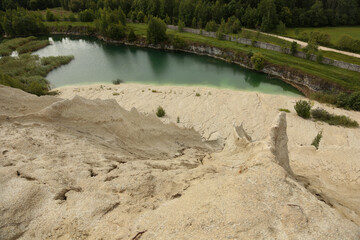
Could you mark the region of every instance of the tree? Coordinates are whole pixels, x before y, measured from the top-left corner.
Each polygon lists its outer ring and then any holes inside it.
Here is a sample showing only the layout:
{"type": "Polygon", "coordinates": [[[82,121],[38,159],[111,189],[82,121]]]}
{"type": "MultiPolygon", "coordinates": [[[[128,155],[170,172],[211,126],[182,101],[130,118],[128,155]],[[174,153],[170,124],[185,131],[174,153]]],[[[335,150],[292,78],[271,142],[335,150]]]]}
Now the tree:
{"type": "Polygon", "coordinates": [[[46,21],[51,22],[55,21],[55,17],[53,13],[48,9],[47,8],[46,15],[46,21]]]}
{"type": "Polygon", "coordinates": [[[183,32],[185,25],[185,23],[183,21],[179,20],[178,25],[178,30],[179,32],[183,32]]]}
{"type": "Polygon", "coordinates": [[[255,70],[259,71],[263,69],[264,67],[265,61],[263,55],[259,53],[254,54],[251,58],[251,61],[255,70]]]}
{"type": "Polygon", "coordinates": [[[218,28],[217,23],[216,25],[215,21],[211,20],[213,21],[210,21],[206,24],[205,29],[206,31],[211,32],[216,32],[218,28]]]}
{"type": "Polygon", "coordinates": [[[142,11],[139,11],[138,15],[137,13],[137,20],[141,23],[145,22],[144,21],[144,18],[145,16],[143,12],[142,11]]]}
{"type": "Polygon", "coordinates": [[[257,11],[259,16],[262,16],[261,27],[261,31],[269,32],[275,28],[277,26],[278,22],[278,16],[276,10],[276,6],[274,2],[274,0],[261,0],[261,2],[259,3],[257,11]]]}
{"type": "Polygon", "coordinates": [[[132,42],[136,40],[137,37],[136,36],[132,28],[131,28],[129,33],[128,36],[128,41],[132,42]]]}
{"type": "Polygon", "coordinates": [[[147,41],[150,43],[157,44],[162,42],[166,40],[166,29],[167,29],[166,25],[164,21],[156,17],[151,17],[148,22],[147,33],[147,41]]]}
{"type": "Polygon", "coordinates": [[[294,55],[295,55],[297,51],[298,45],[296,41],[293,41],[291,45],[291,54],[294,55]]]}
{"type": "Polygon", "coordinates": [[[106,35],[112,39],[117,40],[121,40],[121,39],[125,38],[126,34],[125,35],[125,30],[126,30],[124,25],[120,22],[118,24],[112,23],[109,25],[106,31],[106,35]]]}

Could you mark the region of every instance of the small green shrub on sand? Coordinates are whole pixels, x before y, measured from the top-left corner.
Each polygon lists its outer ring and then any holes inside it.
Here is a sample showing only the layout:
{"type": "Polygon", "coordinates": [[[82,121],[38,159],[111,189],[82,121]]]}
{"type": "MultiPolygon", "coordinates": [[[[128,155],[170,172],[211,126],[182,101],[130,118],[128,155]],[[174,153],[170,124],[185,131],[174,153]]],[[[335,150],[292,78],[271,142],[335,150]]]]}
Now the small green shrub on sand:
{"type": "Polygon", "coordinates": [[[312,145],[317,149],[319,149],[319,145],[322,138],[322,131],[320,131],[314,139],[311,145],[312,145]]]}
{"type": "Polygon", "coordinates": [[[300,101],[297,101],[295,106],[294,107],[298,115],[299,116],[305,119],[306,119],[310,118],[310,114],[311,106],[309,102],[302,100],[298,100],[300,101]]]}
{"type": "Polygon", "coordinates": [[[160,118],[165,116],[165,114],[166,114],[164,109],[163,109],[160,105],[157,109],[156,115],[160,118]]]}
{"type": "Polygon", "coordinates": [[[333,125],[346,127],[353,128],[359,127],[359,124],[355,121],[346,116],[342,115],[335,115],[330,113],[323,109],[319,108],[318,108],[311,111],[311,114],[314,119],[328,123],[329,125],[333,125]]]}
{"type": "Polygon", "coordinates": [[[282,108],[279,108],[281,109],[277,109],[282,112],[290,113],[290,110],[282,108]]]}

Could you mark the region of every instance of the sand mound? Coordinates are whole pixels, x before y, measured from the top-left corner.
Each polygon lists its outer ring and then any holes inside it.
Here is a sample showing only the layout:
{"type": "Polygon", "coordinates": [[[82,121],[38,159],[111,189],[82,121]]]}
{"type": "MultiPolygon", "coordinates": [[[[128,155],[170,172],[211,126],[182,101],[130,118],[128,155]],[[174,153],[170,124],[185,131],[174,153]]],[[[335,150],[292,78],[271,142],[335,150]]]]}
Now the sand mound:
{"type": "Polygon", "coordinates": [[[360,239],[360,228],[323,199],[323,202],[313,193],[305,188],[294,173],[289,159],[286,114],[279,114],[265,135],[265,139],[257,140],[240,125],[231,127],[232,131],[224,141],[225,145],[221,150],[217,141],[208,142],[192,129],[180,128],[174,124],[163,124],[157,117],[144,115],[134,110],[126,111],[113,100],[89,100],[79,97],[67,100],[52,97],[38,98],[10,88],[0,87],[0,192],[0,239],[205,239],[360,239]]]}

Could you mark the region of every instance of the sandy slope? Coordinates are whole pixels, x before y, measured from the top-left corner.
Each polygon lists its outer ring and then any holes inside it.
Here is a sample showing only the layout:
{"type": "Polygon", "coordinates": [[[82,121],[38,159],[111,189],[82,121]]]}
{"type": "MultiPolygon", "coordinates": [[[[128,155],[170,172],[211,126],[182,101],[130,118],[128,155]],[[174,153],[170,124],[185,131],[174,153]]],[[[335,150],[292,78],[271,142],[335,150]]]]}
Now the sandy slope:
{"type": "MultiPolygon", "coordinates": [[[[120,86],[104,85],[61,88],[60,98],[50,97],[37,97],[18,90],[0,86],[0,216],[0,239],[229,239],[360,239],[359,217],[360,182],[359,143],[360,131],[329,126],[298,118],[294,113],[278,115],[277,107],[292,108],[295,98],[207,88],[163,87],[125,84],[120,86]],[[308,145],[320,129],[324,129],[324,138],[318,151],[308,145]],[[153,115],[157,105],[164,106],[168,116],[162,120],[165,125],[153,115]],[[119,105],[113,100],[96,100],[115,98],[119,105]],[[86,96],[89,100],[74,95],[86,96]],[[179,115],[180,123],[175,124],[179,115]],[[201,97],[194,96],[197,91],[201,97]]],[[[329,111],[347,114],[360,122],[360,114],[337,109],[329,111]]]]}

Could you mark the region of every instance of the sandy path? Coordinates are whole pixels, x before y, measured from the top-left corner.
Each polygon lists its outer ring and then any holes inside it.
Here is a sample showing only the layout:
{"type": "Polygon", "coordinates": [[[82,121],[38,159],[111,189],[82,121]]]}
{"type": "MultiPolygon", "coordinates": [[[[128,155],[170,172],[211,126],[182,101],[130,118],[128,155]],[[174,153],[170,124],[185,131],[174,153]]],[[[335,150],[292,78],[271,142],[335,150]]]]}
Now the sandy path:
{"type": "MultiPolygon", "coordinates": [[[[353,53],[351,52],[343,51],[335,49],[322,46],[319,46],[319,49],[325,51],[329,51],[338,53],[354,57],[360,58],[360,54],[353,53]]],[[[292,38],[280,36],[279,35],[271,34],[263,32],[260,32],[263,34],[274,37],[285,40],[291,42],[295,41],[298,44],[302,47],[304,47],[308,44],[306,42],[300,41],[292,38]]],[[[255,32],[254,30],[248,29],[247,30],[255,32]]]]}

